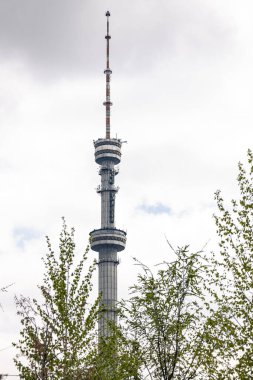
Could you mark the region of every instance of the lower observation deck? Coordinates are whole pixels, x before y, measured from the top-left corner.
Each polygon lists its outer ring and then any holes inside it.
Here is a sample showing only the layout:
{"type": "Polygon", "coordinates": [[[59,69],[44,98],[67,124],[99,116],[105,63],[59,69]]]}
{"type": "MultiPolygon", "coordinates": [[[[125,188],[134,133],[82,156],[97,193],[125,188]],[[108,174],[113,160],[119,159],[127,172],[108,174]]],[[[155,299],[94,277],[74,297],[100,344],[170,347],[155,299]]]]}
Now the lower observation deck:
{"type": "Polygon", "coordinates": [[[94,230],[90,232],[91,242],[91,249],[97,252],[99,252],[105,248],[110,248],[114,249],[118,252],[119,252],[125,249],[126,241],[126,233],[125,231],[114,228],[102,228],[100,229],[94,230]]]}

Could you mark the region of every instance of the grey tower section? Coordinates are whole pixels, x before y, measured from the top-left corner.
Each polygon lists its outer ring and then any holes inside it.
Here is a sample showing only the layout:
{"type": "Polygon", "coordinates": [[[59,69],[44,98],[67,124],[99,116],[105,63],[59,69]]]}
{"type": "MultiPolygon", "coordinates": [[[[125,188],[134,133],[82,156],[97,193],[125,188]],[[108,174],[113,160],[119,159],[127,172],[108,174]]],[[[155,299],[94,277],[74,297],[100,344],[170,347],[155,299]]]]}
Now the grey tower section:
{"type": "Polygon", "coordinates": [[[95,153],[95,162],[100,166],[99,173],[101,177],[101,185],[96,188],[101,197],[101,228],[94,230],[90,233],[91,241],[91,249],[99,253],[98,268],[99,266],[99,293],[102,297],[103,312],[100,319],[98,328],[100,337],[105,337],[109,335],[108,325],[108,321],[113,321],[117,324],[117,312],[116,308],[117,298],[117,267],[119,263],[117,253],[125,249],[126,239],[126,232],[120,230],[115,227],[115,202],[118,189],[115,185],[115,180],[118,170],[115,166],[121,162],[121,140],[117,138],[111,138],[110,133],[110,111],[112,104],[110,97],[110,77],[112,73],[109,64],[109,42],[111,38],[109,34],[109,21],[110,13],[106,12],[107,22],[106,49],[106,68],[104,72],[106,76],[106,101],[103,103],[106,109],[106,137],[94,141],[95,153]]]}

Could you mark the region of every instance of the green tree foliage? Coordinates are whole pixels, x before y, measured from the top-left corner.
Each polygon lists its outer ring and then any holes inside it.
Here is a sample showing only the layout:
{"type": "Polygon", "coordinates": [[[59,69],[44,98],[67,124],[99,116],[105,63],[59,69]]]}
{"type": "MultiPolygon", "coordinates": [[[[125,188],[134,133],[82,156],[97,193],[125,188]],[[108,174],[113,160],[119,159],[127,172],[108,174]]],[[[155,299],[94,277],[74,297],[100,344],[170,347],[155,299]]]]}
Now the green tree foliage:
{"type": "Polygon", "coordinates": [[[154,274],[148,267],[139,263],[144,271],[139,275],[137,284],[132,287],[130,300],[122,303],[127,336],[136,341],[138,362],[141,367],[141,379],[148,379],[205,380],[248,380],[253,378],[253,212],[253,153],[248,150],[248,169],[239,163],[238,185],[239,191],[238,200],[232,200],[231,205],[226,206],[220,192],[216,192],[218,211],[215,219],[219,241],[220,251],[206,255],[202,253],[190,253],[187,247],[174,251],[176,258],[173,262],[166,263],[154,274]]]}
{"type": "Polygon", "coordinates": [[[219,293],[219,297],[217,297],[217,303],[219,307],[217,314],[216,334],[222,337],[223,342],[221,356],[226,364],[223,372],[226,379],[240,379],[244,380],[253,378],[253,154],[249,149],[248,154],[248,168],[239,163],[239,174],[237,179],[240,196],[238,200],[232,200],[231,205],[227,207],[221,195],[220,191],[216,192],[216,197],[219,213],[215,217],[220,249],[220,258],[216,259],[216,265],[218,265],[220,274],[216,283],[219,293]]]}
{"type": "Polygon", "coordinates": [[[48,252],[44,260],[45,270],[43,285],[39,286],[43,302],[22,297],[16,299],[18,314],[21,318],[22,328],[19,342],[13,345],[18,349],[18,354],[15,360],[16,365],[22,378],[26,380],[75,380],[89,379],[90,366],[95,350],[95,326],[99,310],[99,300],[95,301],[90,307],[89,298],[92,287],[92,275],[95,268],[95,262],[83,275],[84,265],[87,259],[88,247],[77,267],[73,265],[75,248],[74,237],[74,230],[68,231],[64,220],[63,229],[60,236],[59,255],[55,254],[47,237],[48,252]]]}
{"type": "Polygon", "coordinates": [[[141,364],[140,350],[136,340],[127,338],[127,334],[122,326],[116,326],[112,322],[109,326],[110,332],[109,336],[99,341],[98,350],[93,367],[93,380],[140,380],[141,378],[140,374],[141,364]]]}
{"type": "Polygon", "coordinates": [[[131,299],[122,303],[123,313],[127,330],[133,340],[135,339],[138,345],[139,362],[142,366],[142,379],[162,379],[166,380],[175,379],[179,380],[202,379],[212,379],[208,374],[216,372],[216,362],[215,347],[210,340],[210,331],[212,327],[212,315],[213,311],[211,299],[211,293],[206,283],[206,277],[209,270],[206,262],[201,252],[190,253],[187,246],[174,251],[175,257],[174,261],[163,264],[158,270],[157,274],[153,274],[149,268],[139,263],[144,271],[138,275],[138,283],[131,288],[131,299]]]}

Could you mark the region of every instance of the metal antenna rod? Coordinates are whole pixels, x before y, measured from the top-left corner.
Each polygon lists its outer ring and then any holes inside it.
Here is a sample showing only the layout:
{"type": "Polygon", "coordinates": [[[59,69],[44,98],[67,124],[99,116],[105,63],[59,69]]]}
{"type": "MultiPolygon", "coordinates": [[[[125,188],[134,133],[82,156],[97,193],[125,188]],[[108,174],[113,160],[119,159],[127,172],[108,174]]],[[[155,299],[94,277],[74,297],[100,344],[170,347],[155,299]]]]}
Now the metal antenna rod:
{"type": "Polygon", "coordinates": [[[107,63],[106,68],[109,69],[109,39],[111,38],[109,34],[109,20],[110,14],[108,10],[106,14],[107,20],[107,34],[105,38],[107,39],[107,63]]]}
{"type": "Polygon", "coordinates": [[[107,34],[105,37],[107,41],[106,54],[106,70],[103,71],[106,75],[106,100],[103,104],[106,108],[106,139],[110,139],[110,107],[112,106],[112,102],[110,100],[110,76],[112,73],[109,63],[109,39],[110,41],[111,37],[109,34],[109,22],[110,12],[108,11],[106,12],[107,22],[107,34]]]}

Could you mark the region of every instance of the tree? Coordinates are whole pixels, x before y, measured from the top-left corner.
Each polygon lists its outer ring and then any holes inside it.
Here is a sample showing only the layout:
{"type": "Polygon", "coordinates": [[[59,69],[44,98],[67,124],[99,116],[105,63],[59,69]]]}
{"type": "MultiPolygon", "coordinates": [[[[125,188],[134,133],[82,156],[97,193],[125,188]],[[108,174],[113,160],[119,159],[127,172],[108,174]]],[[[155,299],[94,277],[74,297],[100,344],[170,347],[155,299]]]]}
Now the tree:
{"type": "MultiPolygon", "coordinates": [[[[10,284],[1,288],[0,287],[0,292],[5,293],[3,292],[7,292],[9,287],[13,285],[13,284],[14,283],[10,284]]],[[[0,304],[0,308],[3,308],[1,302],[0,304]]]]}
{"type": "Polygon", "coordinates": [[[105,338],[100,338],[93,367],[93,375],[92,380],[140,380],[141,378],[140,372],[141,368],[141,363],[140,348],[136,339],[130,339],[127,334],[124,328],[120,325],[116,326],[114,322],[111,322],[108,327],[110,332],[109,336],[105,338]]]}
{"type": "Polygon", "coordinates": [[[91,279],[95,268],[95,263],[89,267],[85,275],[82,275],[88,252],[87,248],[79,264],[74,267],[74,254],[75,250],[74,235],[74,228],[69,233],[63,219],[63,228],[60,236],[59,255],[54,254],[49,238],[47,240],[48,252],[44,260],[45,270],[43,285],[39,286],[42,298],[42,303],[22,296],[16,299],[18,314],[21,318],[22,328],[19,341],[14,344],[19,353],[15,359],[15,363],[23,380],[54,380],[59,379],[63,380],[88,379],[91,365],[95,351],[96,323],[99,310],[99,299],[89,306],[89,298],[92,287],[91,279]]]}
{"type": "Polygon", "coordinates": [[[140,361],[142,365],[142,378],[167,380],[174,379],[182,380],[199,379],[211,379],[210,374],[216,374],[216,346],[210,339],[210,331],[212,327],[212,317],[214,310],[212,304],[212,295],[206,281],[209,269],[202,252],[190,253],[188,246],[174,250],[175,260],[171,262],[165,262],[155,275],[146,265],[139,263],[143,271],[138,276],[138,283],[131,288],[131,299],[122,303],[123,315],[128,333],[137,342],[140,349],[140,361]]]}
{"type": "Polygon", "coordinates": [[[127,335],[138,342],[140,361],[142,368],[142,378],[154,379],[239,380],[247,380],[253,378],[253,219],[253,153],[248,150],[248,170],[240,162],[238,179],[239,195],[238,200],[232,200],[230,207],[226,206],[219,190],[215,193],[218,209],[215,219],[219,241],[219,251],[205,255],[201,252],[190,253],[188,247],[175,250],[176,257],[174,261],[167,263],[155,274],[146,266],[140,263],[143,271],[138,277],[138,283],[131,288],[132,293],[129,301],[122,302],[127,335]]]}
{"type": "Polygon", "coordinates": [[[247,170],[240,162],[238,166],[239,172],[237,180],[240,194],[239,199],[231,201],[231,207],[226,207],[220,191],[215,192],[219,214],[215,216],[220,249],[220,257],[215,260],[220,269],[220,273],[217,284],[220,296],[216,298],[219,306],[217,313],[217,318],[220,328],[215,334],[223,334],[223,341],[228,342],[221,353],[226,363],[226,367],[224,370],[224,375],[226,379],[240,379],[244,380],[253,378],[253,255],[253,153],[249,149],[248,154],[248,166],[247,170]]]}

